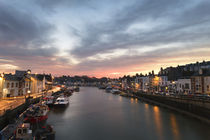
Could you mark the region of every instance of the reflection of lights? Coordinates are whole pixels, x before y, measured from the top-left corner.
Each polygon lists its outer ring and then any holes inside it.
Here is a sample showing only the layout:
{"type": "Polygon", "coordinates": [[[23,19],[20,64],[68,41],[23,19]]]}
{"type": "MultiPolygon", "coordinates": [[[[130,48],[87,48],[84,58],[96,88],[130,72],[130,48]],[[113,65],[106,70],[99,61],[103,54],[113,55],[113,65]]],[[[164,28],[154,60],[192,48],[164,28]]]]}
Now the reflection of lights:
{"type": "Polygon", "coordinates": [[[119,101],[122,102],[122,98],[123,97],[119,96],[119,101]]]}
{"type": "Polygon", "coordinates": [[[147,104],[145,104],[145,108],[148,109],[149,107],[149,105],[147,104]]]}
{"type": "Polygon", "coordinates": [[[157,132],[160,140],[161,138],[162,140],[162,135],[163,137],[162,132],[162,124],[160,114],[159,107],[158,106],[154,106],[153,111],[154,109],[154,115],[155,123],[157,128],[157,132]]]}
{"type": "Polygon", "coordinates": [[[179,133],[178,126],[177,125],[175,116],[172,114],[170,117],[171,127],[172,125],[172,130],[174,137],[175,140],[178,140],[179,138],[179,133]]]}
{"type": "Polygon", "coordinates": [[[154,107],[154,112],[159,113],[159,107],[155,106],[154,107]]]}
{"type": "Polygon", "coordinates": [[[132,98],[130,98],[132,104],[133,102],[134,104],[134,99],[132,98]]]}
{"type": "Polygon", "coordinates": [[[138,99],[136,97],[135,99],[135,103],[138,103],[138,99]]]}

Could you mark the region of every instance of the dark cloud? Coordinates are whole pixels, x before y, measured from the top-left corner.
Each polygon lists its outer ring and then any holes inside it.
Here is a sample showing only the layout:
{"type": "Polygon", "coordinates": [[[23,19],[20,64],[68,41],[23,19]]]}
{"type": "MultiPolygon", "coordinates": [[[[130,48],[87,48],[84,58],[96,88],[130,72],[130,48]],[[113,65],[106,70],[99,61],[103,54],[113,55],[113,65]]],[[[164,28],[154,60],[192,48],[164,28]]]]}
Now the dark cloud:
{"type": "Polygon", "coordinates": [[[210,26],[210,19],[209,15],[210,11],[210,3],[206,1],[195,2],[191,1],[187,1],[175,0],[177,1],[160,0],[156,1],[152,0],[144,0],[142,3],[138,1],[135,3],[121,10],[114,14],[110,20],[106,22],[87,25],[85,33],[78,36],[81,38],[81,42],[80,46],[76,46],[75,49],[69,52],[79,58],[90,56],[108,51],[119,48],[140,47],[149,46],[154,47],[158,45],[163,45],[173,43],[185,42],[187,43],[193,41],[208,42],[209,38],[210,30],[208,30],[210,26]],[[136,29],[135,34],[125,32],[130,26],[134,24],[143,23],[148,20],[154,24],[159,23],[157,27],[152,28],[151,30],[145,31],[140,29],[136,29]],[[108,41],[106,42],[102,41],[101,38],[104,34],[108,36],[108,41]]]}
{"type": "Polygon", "coordinates": [[[200,46],[199,49],[203,49],[192,52],[190,51],[195,49],[198,47],[195,45],[191,45],[184,47],[178,47],[159,49],[155,50],[146,52],[140,55],[125,55],[115,58],[103,60],[86,60],[74,67],[72,70],[77,72],[80,71],[86,71],[86,72],[95,70],[105,72],[103,71],[107,71],[117,69],[121,71],[125,70],[127,71],[131,71],[136,67],[143,67],[140,69],[144,69],[145,65],[152,65],[163,62],[167,61],[176,62],[176,58],[180,58],[181,62],[184,61],[183,58],[199,57],[203,57],[204,58],[209,56],[209,50],[205,49],[209,48],[210,44],[206,44],[208,45],[200,46]]]}
{"type": "Polygon", "coordinates": [[[40,56],[50,56],[56,53],[57,49],[54,47],[52,43],[53,41],[50,37],[51,30],[54,28],[52,25],[38,18],[32,14],[31,13],[27,13],[17,9],[13,6],[6,5],[4,4],[0,4],[0,50],[1,48],[0,55],[3,56],[11,56],[15,55],[20,56],[29,56],[33,55],[40,56]]]}

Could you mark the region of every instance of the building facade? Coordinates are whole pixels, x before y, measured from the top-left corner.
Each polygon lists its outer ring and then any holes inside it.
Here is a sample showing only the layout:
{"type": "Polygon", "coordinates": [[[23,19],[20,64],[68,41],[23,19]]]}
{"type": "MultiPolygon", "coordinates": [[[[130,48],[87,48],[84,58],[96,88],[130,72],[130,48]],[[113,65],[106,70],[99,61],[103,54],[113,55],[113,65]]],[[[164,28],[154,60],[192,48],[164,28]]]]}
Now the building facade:
{"type": "Polygon", "coordinates": [[[176,89],[177,93],[182,94],[188,94],[192,93],[191,88],[191,79],[178,79],[176,83],[176,89]]]}

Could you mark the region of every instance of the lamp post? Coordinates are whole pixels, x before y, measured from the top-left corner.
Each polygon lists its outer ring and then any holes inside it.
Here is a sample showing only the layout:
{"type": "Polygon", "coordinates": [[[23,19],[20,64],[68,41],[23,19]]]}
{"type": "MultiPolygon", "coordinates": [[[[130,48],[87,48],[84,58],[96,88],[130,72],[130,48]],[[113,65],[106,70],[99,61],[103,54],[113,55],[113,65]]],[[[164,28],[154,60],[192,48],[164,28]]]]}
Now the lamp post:
{"type": "MultiPolygon", "coordinates": [[[[29,95],[30,98],[31,90],[31,77],[29,77],[29,90],[27,92],[29,95]]],[[[30,75],[31,74],[31,70],[27,70],[27,74],[30,75]]]]}

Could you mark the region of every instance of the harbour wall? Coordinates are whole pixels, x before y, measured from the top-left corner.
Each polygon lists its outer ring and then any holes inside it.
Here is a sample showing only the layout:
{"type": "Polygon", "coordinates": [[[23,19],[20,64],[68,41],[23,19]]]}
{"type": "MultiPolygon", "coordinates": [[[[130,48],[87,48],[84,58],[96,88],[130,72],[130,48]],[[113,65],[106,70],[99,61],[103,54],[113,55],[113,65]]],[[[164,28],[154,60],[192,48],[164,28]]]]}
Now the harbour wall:
{"type": "Polygon", "coordinates": [[[24,104],[21,105],[11,110],[10,109],[5,112],[1,117],[0,115],[0,130],[1,130],[6,126],[11,123],[15,122],[15,119],[23,112],[32,104],[38,103],[40,100],[40,98],[33,99],[29,98],[27,98],[24,104]]]}
{"type": "Polygon", "coordinates": [[[152,104],[167,108],[181,113],[192,117],[198,119],[202,121],[210,124],[210,103],[209,101],[205,101],[191,100],[183,99],[172,97],[159,96],[144,94],[134,93],[139,99],[147,102],[151,104],[152,104]]]}

